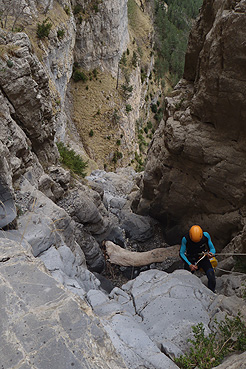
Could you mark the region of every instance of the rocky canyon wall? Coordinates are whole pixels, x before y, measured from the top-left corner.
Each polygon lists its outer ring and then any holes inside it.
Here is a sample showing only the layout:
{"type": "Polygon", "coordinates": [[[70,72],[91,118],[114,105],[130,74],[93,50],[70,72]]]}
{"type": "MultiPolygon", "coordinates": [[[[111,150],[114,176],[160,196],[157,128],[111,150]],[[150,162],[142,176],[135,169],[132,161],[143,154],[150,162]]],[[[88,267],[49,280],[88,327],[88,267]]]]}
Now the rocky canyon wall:
{"type": "Polygon", "coordinates": [[[115,77],[117,73],[119,60],[122,54],[126,49],[129,41],[127,7],[127,1],[115,0],[109,0],[105,2],[95,2],[94,7],[91,1],[79,0],[76,5],[80,5],[84,13],[89,15],[82,17],[77,23],[77,28],[75,48],[75,61],[79,63],[83,68],[90,70],[99,67],[104,70],[110,71],[115,77]]]}
{"type": "Polygon", "coordinates": [[[244,227],[246,211],[245,182],[246,158],[245,139],[246,117],[245,86],[246,77],[245,50],[246,28],[246,10],[245,1],[213,1],[205,0],[200,13],[191,33],[186,58],[184,78],[166,100],[166,110],[164,118],[155,135],[149,150],[147,163],[142,184],[141,200],[138,205],[139,213],[148,213],[162,220],[166,230],[167,239],[171,243],[180,242],[182,234],[193,224],[197,223],[210,232],[218,249],[226,244],[244,227]]]}

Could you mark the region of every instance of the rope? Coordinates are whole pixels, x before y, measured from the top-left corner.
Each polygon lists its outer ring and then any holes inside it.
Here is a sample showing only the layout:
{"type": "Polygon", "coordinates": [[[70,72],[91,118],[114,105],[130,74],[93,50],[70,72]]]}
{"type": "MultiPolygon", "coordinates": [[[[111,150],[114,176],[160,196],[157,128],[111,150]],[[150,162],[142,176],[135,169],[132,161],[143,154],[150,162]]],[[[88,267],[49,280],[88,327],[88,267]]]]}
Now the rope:
{"type": "Polygon", "coordinates": [[[217,267],[214,269],[219,270],[227,273],[236,274],[242,275],[246,276],[246,274],[244,273],[234,271],[230,271],[220,268],[217,267]]]}
{"type": "Polygon", "coordinates": [[[220,255],[237,256],[246,256],[246,253],[216,253],[215,256],[220,255]]]}

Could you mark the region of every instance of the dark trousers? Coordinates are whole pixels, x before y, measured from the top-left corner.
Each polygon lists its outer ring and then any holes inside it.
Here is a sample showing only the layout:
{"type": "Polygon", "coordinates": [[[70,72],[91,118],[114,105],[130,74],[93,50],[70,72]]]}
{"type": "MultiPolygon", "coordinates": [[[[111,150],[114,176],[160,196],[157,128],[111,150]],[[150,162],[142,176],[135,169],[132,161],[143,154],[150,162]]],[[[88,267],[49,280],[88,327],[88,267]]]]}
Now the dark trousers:
{"type": "MultiPolygon", "coordinates": [[[[216,283],[214,270],[210,262],[208,257],[205,257],[197,264],[198,268],[202,268],[206,274],[206,275],[208,279],[208,288],[214,292],[215,291],[216,283]]],[[[198,261],[198,257],[194,256],[195,257],[188,257],[188,260],[193,264],[198,261]]],[[[190,271],[189,265],[185,262],[185,266],[184,267],[185,269],[190,271]]]]}

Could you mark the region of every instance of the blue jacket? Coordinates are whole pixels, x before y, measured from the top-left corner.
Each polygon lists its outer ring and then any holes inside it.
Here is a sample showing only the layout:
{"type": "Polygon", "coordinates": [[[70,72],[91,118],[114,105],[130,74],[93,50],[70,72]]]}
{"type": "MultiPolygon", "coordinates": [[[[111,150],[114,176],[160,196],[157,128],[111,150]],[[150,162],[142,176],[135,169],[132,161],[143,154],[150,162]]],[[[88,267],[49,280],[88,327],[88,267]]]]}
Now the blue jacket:
{"type": "Polygon", "coordinates": [[[190,240],[189,235],[185,235],[182,239],[180,251],[180,256],[189,266],[191,263],[188,259],[185,254],[187,252],[187,248],[190,254],[198,255],[198,253],[200,250],[200,246],[204,244],[204,240],[205,241],[209,248],[209,251],[214,254],[216,253],[215,247],[214,246],[211,240],[211,238],[208,232],[203,232],[203,237],[201,241],[199,243],[195,243],[190,240]]]}

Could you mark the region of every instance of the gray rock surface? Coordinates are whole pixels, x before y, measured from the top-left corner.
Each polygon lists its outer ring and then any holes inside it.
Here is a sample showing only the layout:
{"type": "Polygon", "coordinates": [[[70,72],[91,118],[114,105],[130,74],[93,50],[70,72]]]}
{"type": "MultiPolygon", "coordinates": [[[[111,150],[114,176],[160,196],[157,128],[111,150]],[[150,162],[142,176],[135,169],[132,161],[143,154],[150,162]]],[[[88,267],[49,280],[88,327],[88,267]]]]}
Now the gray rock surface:
{"type": "Polygon", "coordinates": [[[23,214],[18,219],[18,227],[19,231],[31,245],[33,249],[33,255],[37,256],[53,245],[57,247],[61,246],[65,244],[73,249],[74,238],[73,233],[75,227],[75,223],[67,213],[48,198],[41,192],[37,190],[25,179],[21,184],[20,190],[18,194],[18,199],[17,204],[21,209],[23,214]]]}
{"type": "MultiPolygon", "coordinates": [[[[98,4],[98,10],[94,12],[93,17],[86,18],[78,25],[75,48],[75,60],[86,69],[91,69],[99,67],[105,70],[109,70],[116,76],[119,60],[124,50],[126,50],[129,39],[128,28],[127,5],[127,0],[108,0],[102,4],[98,4]]],[[[84,1],[79,1],[79,2],[87,12],[88,3],[84,1]]]]}
{"type": "Polygon", "coordinates": [[[246,352],[243,353],[239,355],[233,355],[225,360],[224,359],[223,363],[217,366],[216,365],[216,369],[244,369],[246,366],[246,352]]]}
{"type": "Polygon", "coordinates": [[[117,350],[123,357],[129,368],[138,368],[140,364],[149,369],[157,369],[176,368],[175,364],[169,359],[179,356],[185,352],[189,347],[187,339],[192,337],[192,326],[202,322],[205,328],[205,332],[209,333],[215,317],[219,320],[224,318],[225,314],[235,315],[240,309],[245,320],[244,300],[234,297],[226,297],[222,295],[216,295],[203,285],[199,278],[184,270],[176,271],[170,274],[156,270],[149,270],[140,274],[137,278],[128,282],[120,288],[113,289],[108,297],[99,290],[92,290],[87,293],[87,299],[109,334],[117,350]]]}
{"type": "Polygon", "coordinates": [[[133,213],[125,212],[127,211],[122,211],[120,215],[120,227],[124,229],[127,238],[137,241],[141,241],[139,242],[145,241],[149,239],[153,236],[153,228],[151,223],[151,219],[145,216],[138,215],[133,213]]]}
{"type": "Polygon", "coordinates": [[[44,162],[56,163],[57,159],[57,150],[54,141],[54,131],[55,129],[50,96],[49,85],[49,81],[41,64],[33,53],[30,41],[25,33],[10,33],[4,32],[1,28],[1,36],[0,41],[1,45],[4,50],[4,57],[0,59],[1,74],[0,75],[0,83],[2,91],[10,104],[14,104],[14,109],[11,114],[22,128],[32,144],[32,150],[40,157],[38,158],[44,162]],[[35,120],[35,125],[32,124],[35,120]]]}
{"type": "Polygon", "coordinates": [[[15,204],[13,197],[13,195],[10,190],[10,189],[0,176],[0,228],[2,228],[9,224],[16,218],[17,214],[15,204]]]}
{"type": "Polygon", "coordinates": [[[0,239],[0,252],[1,256],[0,267],[0,300],[1,322],[0,326],[1,336],[1,365],[5,368],[19,368],[48,369],[89,368],[93,369],[100,368],[126,368],[125,364],[113,348],[111,341],[97,318],[92,312],[88,305],[64,289],[52,277],[48,275],[42,263],[25,251],[21,245],[13,241],[0,239]]]}

